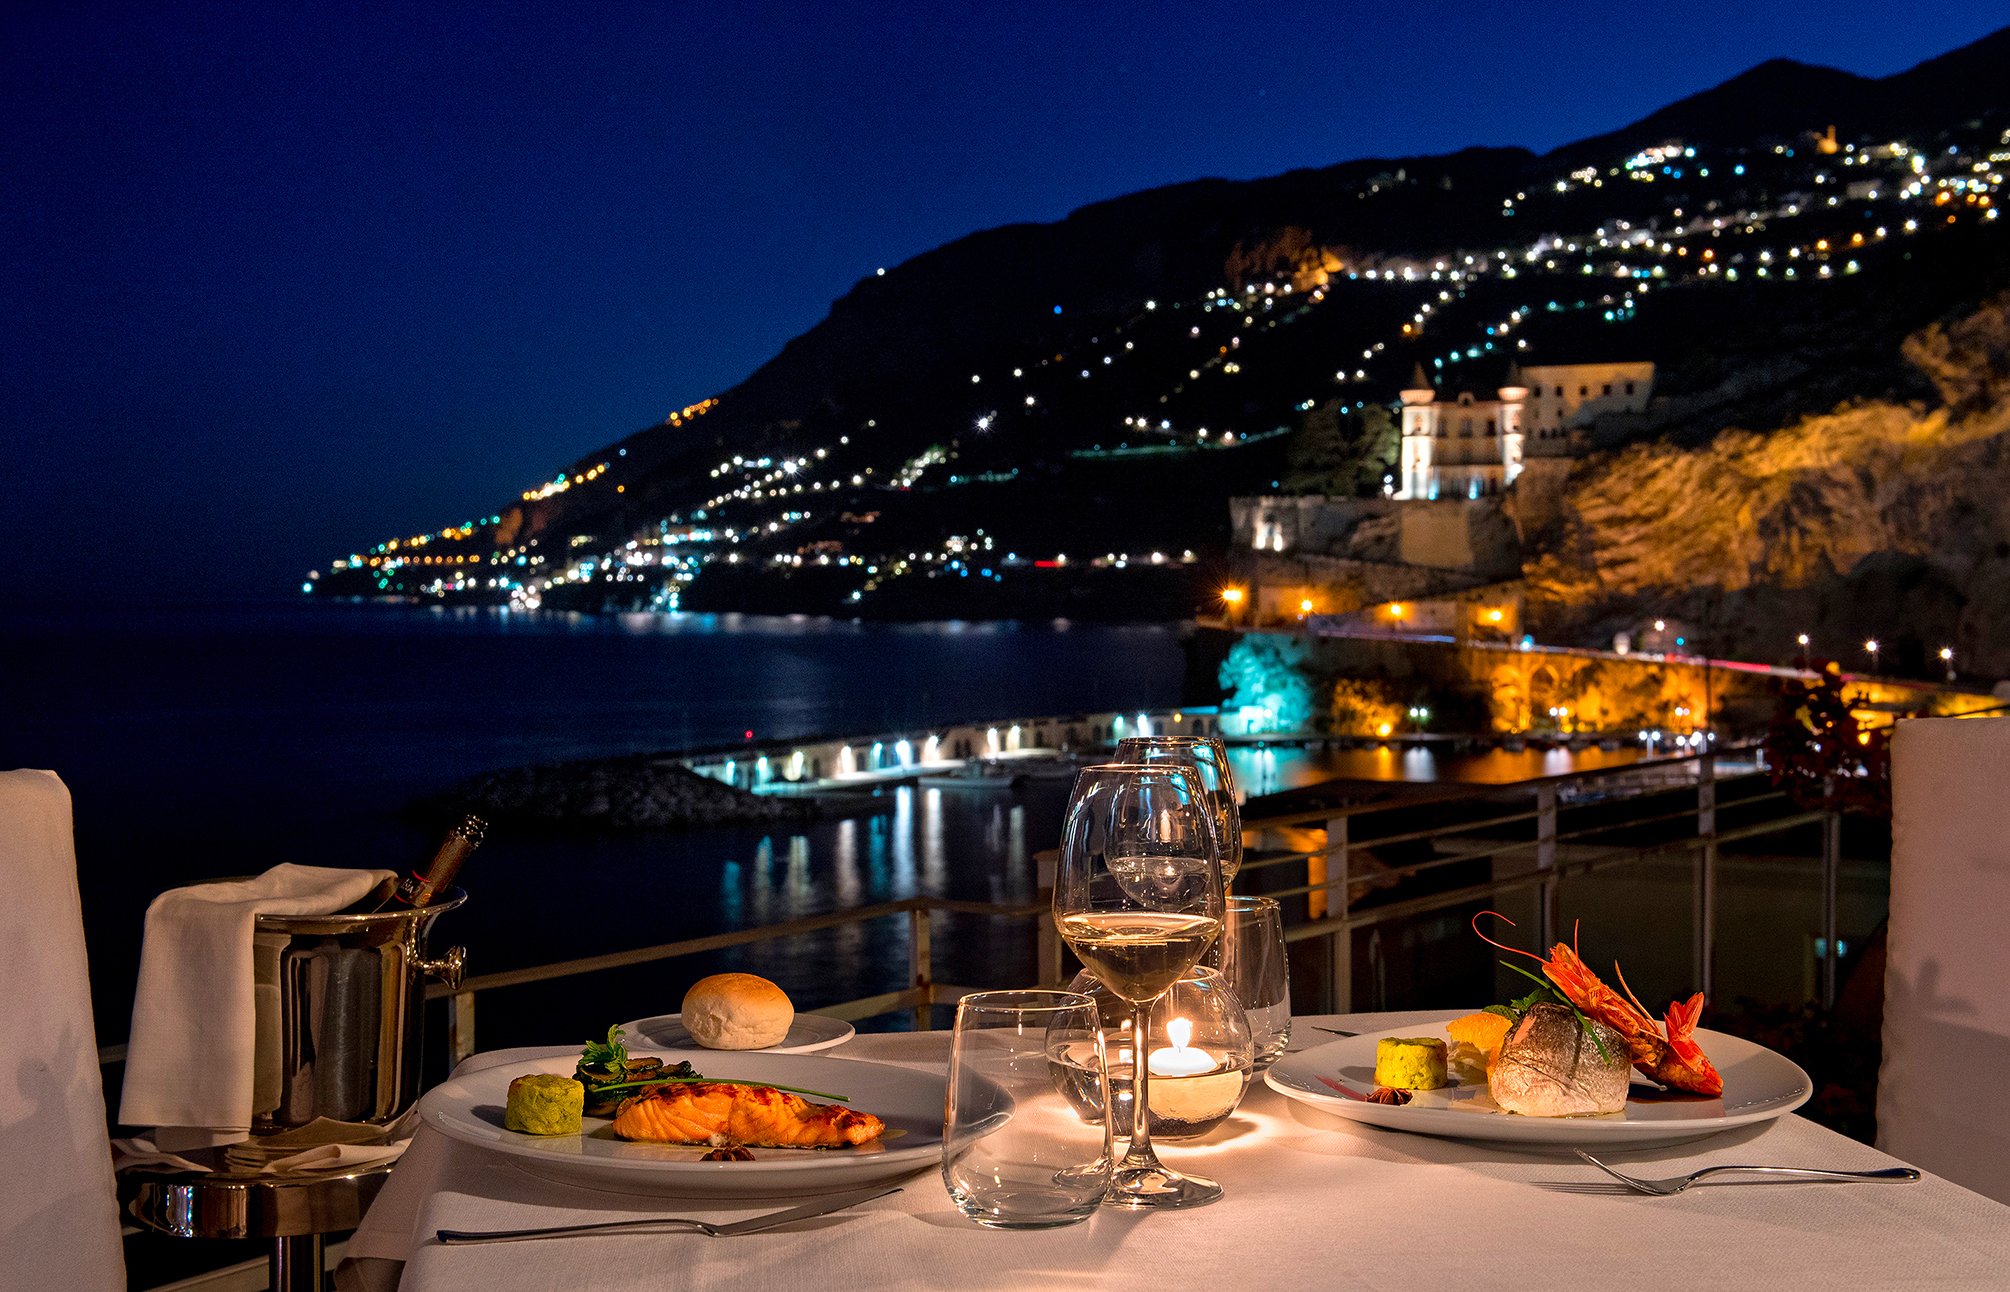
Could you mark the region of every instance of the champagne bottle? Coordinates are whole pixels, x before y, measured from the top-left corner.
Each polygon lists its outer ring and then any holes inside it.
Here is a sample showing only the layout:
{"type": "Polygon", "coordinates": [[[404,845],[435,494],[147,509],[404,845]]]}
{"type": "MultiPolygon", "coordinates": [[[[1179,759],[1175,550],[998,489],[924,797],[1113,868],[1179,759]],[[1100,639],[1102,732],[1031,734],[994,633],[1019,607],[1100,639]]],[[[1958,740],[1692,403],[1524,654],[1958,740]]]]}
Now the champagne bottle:
{"type": "Polygon", "coordinates": [[[441,890],[451,882],[464,862],[482,843],[487,827],[484,818],[470,814],[464,816],[447,834],[433,858],[423,870],[416,870],[400,879],[395,889],[377,907],[378,911],[399,907],[420,908],[429,905],[441,890]]]}

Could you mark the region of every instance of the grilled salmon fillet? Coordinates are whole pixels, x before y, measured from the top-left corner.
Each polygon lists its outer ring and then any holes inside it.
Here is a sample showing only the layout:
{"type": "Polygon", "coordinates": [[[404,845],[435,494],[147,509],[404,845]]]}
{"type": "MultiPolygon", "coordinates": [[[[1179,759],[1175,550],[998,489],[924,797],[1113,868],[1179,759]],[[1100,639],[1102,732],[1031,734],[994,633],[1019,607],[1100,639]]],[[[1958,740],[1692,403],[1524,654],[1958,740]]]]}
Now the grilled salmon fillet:
{"type": "Polygon", "coordinates": [[[831,1148],[864,1144],[880,1136],[886,1128],[881,1118],[834,1105],[819,1104],[771,1087],[698,1082],[653,1087],[626,1101],[618,1108],[611,1127],[618,1137],[633,1141],[719,1146],[831,1148]]]}

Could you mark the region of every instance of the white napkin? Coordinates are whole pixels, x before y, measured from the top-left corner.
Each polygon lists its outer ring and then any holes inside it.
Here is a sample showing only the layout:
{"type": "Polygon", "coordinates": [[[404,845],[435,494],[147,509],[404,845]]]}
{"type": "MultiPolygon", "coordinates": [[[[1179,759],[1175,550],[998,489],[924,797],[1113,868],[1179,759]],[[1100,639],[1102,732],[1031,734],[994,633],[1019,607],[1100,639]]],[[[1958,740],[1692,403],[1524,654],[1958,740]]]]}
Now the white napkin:
{"type": "MultiPolygon", "coordinates": [[[[409,1110],[404,1117],[383,1126],[319,1118],[300,1128],[242,1142],[224,1149],[220,1156],[224,1172],[232,1178],[354,1168],[396,1159],[403,1154],[417,1125],[416,1110],[409,1110]]],[[[148,1136],[112,1140],[115,1168],[122,1171],[158,1166],[172,1170],[204,1174],[215,1173],[218,1168],[166,1150],[148,1136]]]]}
{"type": "Polygon", "coordinates": [[[119,1117],[126,1125],[205,1129],[215,1138],[242,1137],[252,1122],[256,1039],[253,947],[256,916],[333,914],[360,900],[394,872],[308,867],[284,863],[253,879],[173,889],[158,896],[148,908],[119,1117]]]}

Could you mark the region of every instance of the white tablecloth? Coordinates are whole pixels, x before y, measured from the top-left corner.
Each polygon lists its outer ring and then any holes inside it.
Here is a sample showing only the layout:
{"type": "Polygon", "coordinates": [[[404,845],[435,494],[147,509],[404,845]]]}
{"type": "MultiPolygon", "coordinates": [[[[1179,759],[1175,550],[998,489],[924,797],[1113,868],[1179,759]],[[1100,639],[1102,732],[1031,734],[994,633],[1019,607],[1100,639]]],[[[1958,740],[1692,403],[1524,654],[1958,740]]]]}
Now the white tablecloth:
{"type": "MultiPolygon", "coordinates": [[[[684,1231],[444,1248],[432,1240],[434,1230],[521,1227],[624,1218],[664,1211],[714,1220],[779,1209],[786,1201],[711,1207],[586,1191],[543,1180],[423,1128],[349,1245],[348,1286],[390,1287],[402,1260],[402,1292],[592,1287],[597,1292],[648,1289],[1004,1289],[1122,1286],[1115,1280],[1146,1270],[1150,1285],[1219,1288],[1541,1287],[1546,1288],[2001,1288],[2010,1283],[2010,1209],[1933,1176],[1915,1185],[1770,1183],[1705,1186],[1665,1200],[1622,1192],[1575,1158],[1371,1129],[1282,1098],[1258,1082],[1233,1120],[1196,1145],[1161,1145],[1167,1163],[1221,1180],[1225,1200],[1193,1211],[1139,1214],[1110,1208],[1070,1228],[1025,1232],[985,1231],[957,1215],[933,1170],[911,1178],[901,1193],[785,1230],[720,1240],[684,1231]]],[[[1794,1116],[1701,1142],[1616,1155],[1651,1176],[1728,1162],[1875,1168],[1896,1160],[1794,1116]]],[[[943,1069],[947,1033],[861,1036],[829,1054],[943,1069]]],[[[1297,1019],[1294,1048],[1329,1040],[1312,1023],[1367,1032],[1444,1016],[1442,1012],[1297,1019]]]]}

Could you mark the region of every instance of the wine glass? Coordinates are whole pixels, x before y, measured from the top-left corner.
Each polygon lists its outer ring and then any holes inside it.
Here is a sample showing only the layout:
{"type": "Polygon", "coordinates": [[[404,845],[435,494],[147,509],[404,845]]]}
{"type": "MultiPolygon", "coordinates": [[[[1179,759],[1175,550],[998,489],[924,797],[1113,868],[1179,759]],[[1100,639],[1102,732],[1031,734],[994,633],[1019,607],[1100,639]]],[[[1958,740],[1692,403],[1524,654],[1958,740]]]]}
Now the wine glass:
{"type": "MultiPolygon", "coordinates": [[[[1066,814],[1054,891],[1054,912],[1060,935],[1105,987],[1132,1005],[1131,1062],[1134,1109],[1149,1109],[1152,1004],[1193,967],[1219,934],[1225,909],[1214,815],[1194,768],[1174,763],[1101,765],[1084,769],[1077,779],[1066,814]]],[[[1181,1175],[1159,1162],[1151,1147],[1149,1117],[1135,1117],[1125,1157],[1115,1167],[1106,1201],[1130,1207],[1196,1206],[1219,1199],[1223,1190],[1213,1181],[1181,1175]]]]}
{"type": "Polygon", "coordinates": [[[1194,767],[1216,816],[1223,885],[1233,882],[1244,857],[1237,790],[1224,743],[1216,737],[1140,736],[1121,739],[1116,747],[1114,761],[1120,764],[1154,764],[1169,763],[1194,767]]]}

